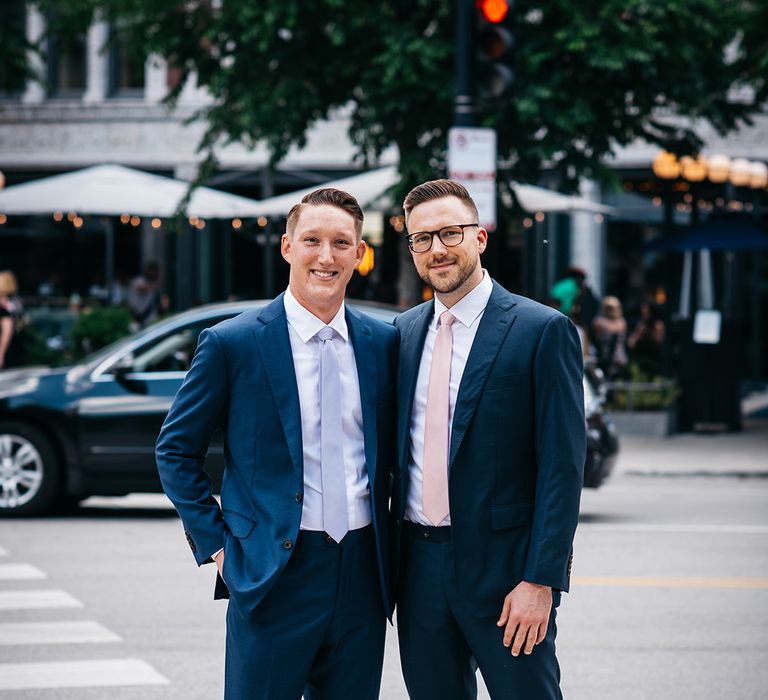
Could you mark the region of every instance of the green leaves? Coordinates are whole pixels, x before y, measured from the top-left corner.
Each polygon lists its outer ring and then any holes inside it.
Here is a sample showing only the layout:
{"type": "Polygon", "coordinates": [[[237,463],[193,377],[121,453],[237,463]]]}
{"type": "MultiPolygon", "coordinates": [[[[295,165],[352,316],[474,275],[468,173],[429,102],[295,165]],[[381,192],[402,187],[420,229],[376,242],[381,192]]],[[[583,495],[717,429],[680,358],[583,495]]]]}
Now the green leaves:
{"type": "MultiPolygon", "coordinates": [[[[199,114],[209,125],[203,149],[228,141],[267,144],[276,163],[292,147],[304,145],[309,127],[341,108],[351,115],[350,135],[362,161],[374,161],[391,144],[399,147],[404,190],[416,181],[442,174],[447,131],[453,120],[454,47],[453,0],[384,0],[374,3],[353,3],[346,0],[191,0],[170,3],[165,0],[57,0],[57,22],[73,21],[97,10],[133,29],[144,51],[162,54],[187,77],[194,70],[214,101],[199,114]]],[[[685,149],[697,148],[698,136],[682,120],[662,122],[660,113],[708,120],[719,132],[731,129],[757,110],[768,96],[767,3],[750,0],[724,3],[720,0],[517,0],[516,7],[516,82],[512,100],[483,114],[482,121],[498,130],[501,157],[515,164],[515,178],[535,180],[544,164],[559,171],[566,186],[582,175],[600,175],[604,160],[617,146],[641,138],[685,149]],[[742,85],[754,87],[754,101],[739,104],[726,100],[730,88],[742,85]]],[[[23,43],[1,43],[7,64],[16,68],[27,49],[23,43]]],[[[7,69],[0,79],[13,82],[7,69]]]]}

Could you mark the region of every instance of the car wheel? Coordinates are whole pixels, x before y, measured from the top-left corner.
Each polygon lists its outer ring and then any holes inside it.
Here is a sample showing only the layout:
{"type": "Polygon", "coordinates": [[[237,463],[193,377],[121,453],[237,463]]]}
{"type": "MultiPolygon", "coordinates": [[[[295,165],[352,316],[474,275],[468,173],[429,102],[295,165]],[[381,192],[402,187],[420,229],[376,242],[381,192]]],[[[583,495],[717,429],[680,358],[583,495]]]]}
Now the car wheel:
{"type": "Polygon", "coordinates": [[[60,463],[55,449],[46,435],[36,428],[19,422],[0,421],[0,516],[12,516],[33,515],[41,513],[50,507],[58,494],[61,477],[60,463]]]}

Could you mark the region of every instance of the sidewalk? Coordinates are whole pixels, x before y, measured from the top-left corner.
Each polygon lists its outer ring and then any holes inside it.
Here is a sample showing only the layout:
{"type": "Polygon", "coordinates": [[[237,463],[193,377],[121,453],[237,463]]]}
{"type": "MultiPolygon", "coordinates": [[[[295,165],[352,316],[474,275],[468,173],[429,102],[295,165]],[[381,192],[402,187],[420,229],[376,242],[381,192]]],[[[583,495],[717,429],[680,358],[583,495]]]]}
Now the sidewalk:
{"type": "Polygon", "coordinates": [[[617,474],[652,476],[722,476],[746,478],[768,478],[768,418],[749,418],[744,421],[744,430],[739,433],[686,433],[664,438],[652,438],[620,435],[620,451],[616,470],[617,474]]]}

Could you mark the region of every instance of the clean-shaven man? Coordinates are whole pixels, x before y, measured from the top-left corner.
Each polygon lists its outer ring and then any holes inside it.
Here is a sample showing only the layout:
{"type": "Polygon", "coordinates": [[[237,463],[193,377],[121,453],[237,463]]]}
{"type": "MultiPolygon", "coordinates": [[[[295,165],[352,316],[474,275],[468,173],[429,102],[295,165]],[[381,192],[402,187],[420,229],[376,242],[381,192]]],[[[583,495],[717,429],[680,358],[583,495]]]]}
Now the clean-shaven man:
{"type": "Polygon", "coordinates": [[[280,250],[290,266],[289,288],[265,308],[242,314],[202,332],[193,364],[169,412],[157,443],[157,462],[164,489],[177,508],[198,566],[214,559],[218,567],[217,597],[230,597],[227,618],[225,693],[227,700],[296,700],[377,699],[382,667],[386,616],[391,614],[388,565],[387,504],[392,451],[397,330],[344,306],[345,289],[366,248],[361,236],[363,213],[353,196],[335,189],[320,189],[306,196],[289,214],[280,250]],[[223,430],[225,461],[220,508],[202,467],[210,436],[217,427],[223,430]]]}
{"type": "Polygon", "coordinates": [[[580,343],[576,330],[565,316],[531,300],[508,292],[489,278],[479,262],[489,234],[479,224],[477,208],[466,189],[454,180],[436,180],[416,186],[404,201],[409,246],[417,272],[435,292],[434,299],[401,315],[395,323],[401,334],[398,379],[398,466],[393,493],[394,538],[400,653],[407,689],[412,700],[468,700],[476,698],[476,669],[478,665],[493,700],[547,700],[561,698],[555,647],[555,609],[569,582],[572,540],[576,529],[585,453],[585,431],[580,343]]]}

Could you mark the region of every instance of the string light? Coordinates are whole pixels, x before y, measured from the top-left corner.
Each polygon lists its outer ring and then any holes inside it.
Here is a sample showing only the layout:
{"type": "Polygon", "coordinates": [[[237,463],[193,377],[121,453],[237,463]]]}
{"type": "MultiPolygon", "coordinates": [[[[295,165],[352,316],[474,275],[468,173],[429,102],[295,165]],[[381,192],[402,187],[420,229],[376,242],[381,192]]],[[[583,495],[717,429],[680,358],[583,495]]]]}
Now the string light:
{"type": "Polygon", "coordinates": [[[64,216],[62,212],[61,211],[57,211],[53,213],[53,217],[54,221],[59,222],[63,220],[64,216]]]}
{"type": "Polygon", "coordinates": [[[151,227],[154,229],[158,229],[162,226],[162,222],[160,218],[153,218],[151,221],[151,227]]]}
{"type": "Polygon", "coordinates": [[[120,222],[125,225],[129,224],[131,219],[130,215],[126,213],[120,215],[120,222]]]}
{"type": "Polygon", "coordinates": [[[238,230],[242,227],[242,220],[238,218],[234,218],[236,219],[233,219],[231,224],[233,229],[238,230]]]}

